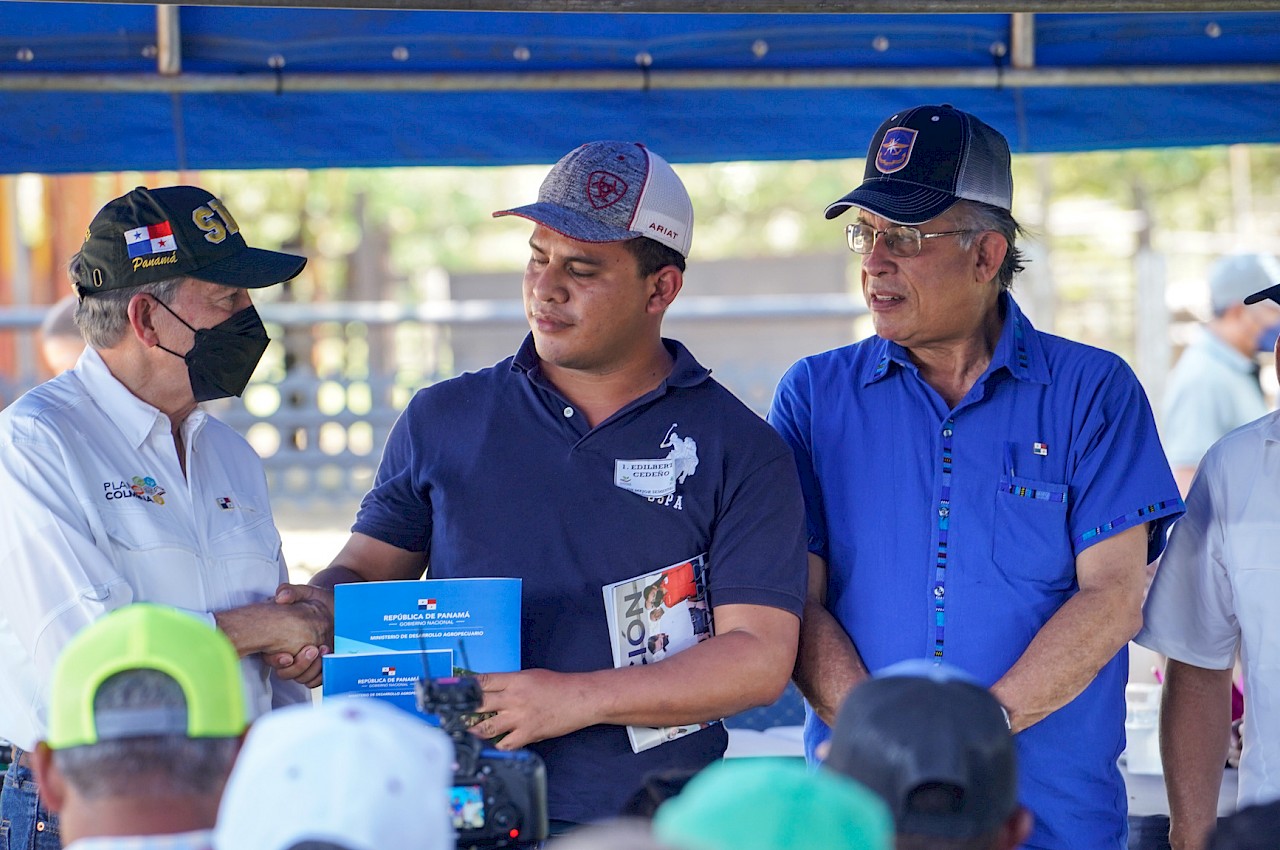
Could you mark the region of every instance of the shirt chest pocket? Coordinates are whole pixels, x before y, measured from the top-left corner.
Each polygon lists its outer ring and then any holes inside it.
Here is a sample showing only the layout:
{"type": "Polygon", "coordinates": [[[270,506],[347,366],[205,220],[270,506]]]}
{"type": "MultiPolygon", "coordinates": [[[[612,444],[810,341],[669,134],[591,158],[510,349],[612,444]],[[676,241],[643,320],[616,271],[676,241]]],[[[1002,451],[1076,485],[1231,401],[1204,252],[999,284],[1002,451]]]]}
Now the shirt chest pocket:
{"type": "Polygon", "coordinates": [[[993,536],[993,560],[1000,572],[1010,581],[1030,582],[1053,588],[1067,589],[1075,580],[1075,568],[1067,521],[1068,485],[1006,475],[1001,477],[995,496],[993,536]]]}
{"type": "Polygon", "coordinates": [[[148,504],[142,510],[125,508],[103,518],[115,564],[134,590],[135,598],[198,611],[215,611],[265,599],[273,593],[280,580],[280,537],[268,514],[213,515],[209,524],[208,541],[202,544],[185,524],[174,517],[158,517],[146,509],[164,509],[148,504]]]}

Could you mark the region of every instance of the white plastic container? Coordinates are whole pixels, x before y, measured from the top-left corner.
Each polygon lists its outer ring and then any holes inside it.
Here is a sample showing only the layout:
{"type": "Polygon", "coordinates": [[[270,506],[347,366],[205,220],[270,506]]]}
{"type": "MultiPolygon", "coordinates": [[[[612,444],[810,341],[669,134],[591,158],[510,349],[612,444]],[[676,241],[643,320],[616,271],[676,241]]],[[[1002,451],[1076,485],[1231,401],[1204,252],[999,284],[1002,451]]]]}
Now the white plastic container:
{"type": "Polygon", "coordinates": [[[1127,770],[1132,774],[1161,775],[1163,771],[1159,748],[1159,710],[1162,687],[1158,684],[1142,684],[1136,683],[1127,685],[1125,693],[1126,699],[1126,716],[1125,725],[1127,744],[1125,751],[1127,770]]]}

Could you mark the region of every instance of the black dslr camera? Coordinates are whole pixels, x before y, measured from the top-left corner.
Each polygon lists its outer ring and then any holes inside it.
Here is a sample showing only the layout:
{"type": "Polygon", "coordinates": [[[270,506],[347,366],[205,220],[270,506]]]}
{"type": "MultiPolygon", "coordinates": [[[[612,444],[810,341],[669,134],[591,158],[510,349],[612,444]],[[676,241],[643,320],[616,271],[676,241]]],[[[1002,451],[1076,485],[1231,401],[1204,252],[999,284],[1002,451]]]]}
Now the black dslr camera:
{"type": "Polygon", "coordinates": [[[548,834],[545,767],[539,756],[527,750],[507,752],[485,747],[482,740],[468,732],[467,716],[476,714],[484,695],[476,678],[419,679],[416,688],[419,710],[439,717],[442,729],[450,736],[456,750],[456,767],[450,799],[454,825],[458,832],[457,847],[461,850],[476,850],[544,840],[548,834]]]}

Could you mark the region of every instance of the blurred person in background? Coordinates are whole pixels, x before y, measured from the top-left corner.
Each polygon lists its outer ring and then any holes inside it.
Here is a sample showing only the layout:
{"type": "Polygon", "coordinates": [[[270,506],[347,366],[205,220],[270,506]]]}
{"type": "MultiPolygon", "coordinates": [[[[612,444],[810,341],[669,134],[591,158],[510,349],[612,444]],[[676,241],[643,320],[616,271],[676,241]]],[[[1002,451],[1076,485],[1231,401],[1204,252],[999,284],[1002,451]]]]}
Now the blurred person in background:
{"type": "Polygon", "coordinates": [[[1162,440],[1181,493],[1186,496],[1199,462],[1211,445],[1232,430],[1264,415],[1269,410],[1259,379],[1258,354],[1271,353],[1280,334],[1280,307],[1266,299],[1248,305],[1243,301],[1249,295],[1280,283],[1280,260],[1265,254],[1238,254],[1221,258],[1212,268],[1209,279],[1212,318],[1200,328],[1194,340],[1186,347],[1168,377],[1162,421],[1162,440]]]}
{"type": "Polygon", "coordinates": [[[39,331],[41,357],[46,367],[55,375],[73,368],[85,347],[85,343],[74,318],[79,301],[78,297],[73,294],[64,297],[48,309],[39,331]]]}

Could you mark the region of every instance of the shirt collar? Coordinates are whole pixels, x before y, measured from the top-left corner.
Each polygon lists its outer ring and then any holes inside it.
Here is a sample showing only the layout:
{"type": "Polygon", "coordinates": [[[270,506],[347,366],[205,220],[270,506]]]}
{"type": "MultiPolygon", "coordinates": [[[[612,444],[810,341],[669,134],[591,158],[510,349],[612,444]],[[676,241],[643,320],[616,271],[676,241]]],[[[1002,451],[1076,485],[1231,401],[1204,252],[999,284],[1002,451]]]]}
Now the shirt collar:
{"type": "MultiPolygon", "coordinates": [[[[1034,328],[1007,291],[998,296],[999,309],[1004,316],[1001,334],[983,379],[1000,368],[1006,368],[1014,378],[1031,383],[1050,384],[1050,375],[1040,340],[1034,328]]],[[[872,345],[872,357],[863,381],[864,386],[877,382],[889,374],[891,364],[917,371],[904,346],[876,336],[872,345]]]]}
{"type": "MultiPolygon", "coordinates": [[[[158,426],[170,431],[169,418],[161,411],[137,397],[112,374],[96,349],[87,346],[85,351],[72,370],[96,402],[135,449],[140,448],[158,426]]],[[[203,424],[206,414],[198,407],[183,423],[184,438],[188,443],[203,424]]]]}
{"type": "MultiPolygon", "coordinates": [[[[671,339],[663,338],[662,342],[673,359],[673,367],[662,387],[690,387],[698,385],[710,377],[710,370],[702,366],[681,342],[671,339]]],[[[541,362],[536,351],[533,334],[528,333],[513,359],[511,369],[525,375],[536,383],[542,383],[541,374],[541,362]]]]}

